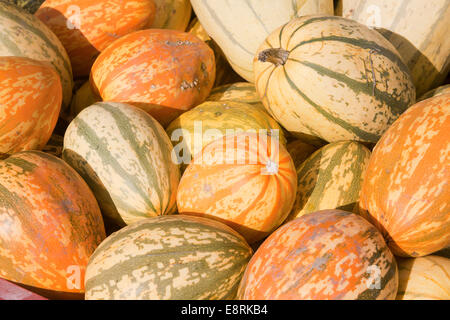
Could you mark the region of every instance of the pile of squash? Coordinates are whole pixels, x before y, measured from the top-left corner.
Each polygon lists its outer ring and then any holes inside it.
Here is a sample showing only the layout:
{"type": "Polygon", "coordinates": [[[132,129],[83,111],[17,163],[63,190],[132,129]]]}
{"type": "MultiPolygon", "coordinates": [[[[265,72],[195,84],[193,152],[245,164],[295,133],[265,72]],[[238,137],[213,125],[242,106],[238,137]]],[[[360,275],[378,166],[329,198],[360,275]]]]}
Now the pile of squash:
{"type": "Polygon", "coordinates": [[[447,77],[450,66],[450,3],[446,0],[276,0],[3,0],[0,5],[0,277],[51,299],[293,299],[450,299],[450,211],[450,91],[447,77]]]}

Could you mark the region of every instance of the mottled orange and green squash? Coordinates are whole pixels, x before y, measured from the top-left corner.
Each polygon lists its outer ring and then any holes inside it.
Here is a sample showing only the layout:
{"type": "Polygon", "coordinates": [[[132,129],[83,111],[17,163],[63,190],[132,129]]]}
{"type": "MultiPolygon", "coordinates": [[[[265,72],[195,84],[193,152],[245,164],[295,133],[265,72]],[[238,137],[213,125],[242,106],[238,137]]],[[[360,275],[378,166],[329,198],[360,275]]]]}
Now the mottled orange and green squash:
{"type": "Polygon", "coordinates": [[[242,279],[237,297],[242,300],[353,300],[395,299],[398,285],[398,273],[395,258],[388,248],[380,232],[363,218],[355,214],[339,210],[324,210],[305,215],[284,225],[271,234],[257,250],[250,261],[242,279]]]}
{"type": "Polygon", "coordinates": [[[114,41],[127,34],[144,28],[150,22],[154,19],[156,7],[152,0],[46,0],[34,15],[41,20],[55,33],[67,51],[71,62],[74,77],[88,76],[92,66],[98,54],[114,41]]]}
{"type": "Polygon", "coordinates": [[[38,150],[42,149],[49,139],[56,124],[61,107],[62,99],[62,88],[59,75],[50,63],[34,60],[27,58],[10,56],[12,57],[0,57],[0,153],[12,153],[31,149],[38,150]]]}
{"type": "Polygon", "coordinates": [[[361,199],[362,214],[382,232],[390,248],[396,255],[417,257],[427,255],[442,249],[450,245],[450,204],[449,200],[450,190],[450,138],[449,134],[450,122],[450,94],[434,97],[415,104],[396,121],[383,136],[374,149],[366,171],[361,193],[361,199]]]}
{"type": "Polygon", "coordinates": [[[433,255],[415,258],[397,258],[398,269],[399,273],[399,287],[396,299],[399,300],[450,300],[450,259],[433,255]]]}
{"type": "Polygon", "coordinates": [[[0,0],[0,56],[14,56],[27,57],[39,61],[46,61],[51,63],[59,74],[63,91],[63,110],[69,107],[72,95],[73,80],[70,60],[64,47],[54,33],[41,21],[36,17],[24,11],[12,4],[0,0]]]}
{"type": "Polygon", "coordinates": [[[183,215],[174,215],[146,219],[125,227],[104,240],[91,257],[86,271],[86,300],[224,300],[235,299],[238,286],[250,258],[253,252],[243,237],[225,224],[209,219],[183,215]]]}
{"type": "Polygon", "coordinates": [[[270,136],[251,133],[241,133],[233,135],[228,135],[218,139],[205,146],[202,151],[194,156],[193,160],[184,173],[180,182],[177,195],[177,203],[179,213],[203,216],[224,222],[244,236],[249,243],[255,242],[265,237],[284,221],[292,207],[294,201],[297,185],[297,179],[294,164],[284,145],[270,136]]]}
{"type": "Polygon", "coordinates": [[[118,39],[100,54],[92,68],[91,77],[91,85],[96,93],[98,92],[104,101],[112,101],[128,103],[141,108],[158,120],[164,127],[183,112],[203,102],[209,94],[215,80],[215,61],[213,51],[202,41],[192,34],[171,30],[150,29],[135,32],[118,39]]]}
{"type": "Polygon", "coordinates": [[[258,49],[254,63],[256,89],[265,107],[283,127],[306,142],[318,138],[330,142],[350,140],[372,143],[376,143],[389,126],[410,106],[415,102],[415,89],[409,71],[393,45],[378,32],[352,20],[340,17],[316,15],[296,18],[271,33],[258,49]]]}
{"type": "Polygon", "coordinates": [[[73,169],[60,159],[39,151],[24,151],[13,155],[0,162],[0,277],[9,280],[33,287],[62,292],[84,293],[84,276],[89,257],[105,237],[105,232],[101,212],[93,194],[85,182],[73,169]]]}

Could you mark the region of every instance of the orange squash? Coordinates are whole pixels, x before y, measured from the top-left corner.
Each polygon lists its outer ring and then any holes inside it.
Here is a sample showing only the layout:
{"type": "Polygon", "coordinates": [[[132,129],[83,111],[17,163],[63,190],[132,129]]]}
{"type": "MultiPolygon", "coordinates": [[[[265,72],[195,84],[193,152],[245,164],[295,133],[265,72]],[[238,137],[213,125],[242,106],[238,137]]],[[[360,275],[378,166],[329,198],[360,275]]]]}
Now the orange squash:
{"type": "Polygon", "coordinates": [[[203,102],[209,94],[214,83],[215,75],[215,61],[213,51],[202,41],[192,34],[172,30],[151,29],[134,32],[116,41],[101,53],[93,66],[90,81],[94,91],[99,93],[104,101],[114,101],[132,104],[145,110],[165,126],[173,120],[183,112],[203,102]]]}
{"type": "Polygon", "coordinates": [[[388,130],[375,147],[369,162],[361,192],[360,202],[364,216],[382,231],[391,250],[398,256],[413,257],[424,256],[442,249],[450,245],[450,173],[450,94],[444,94],[417,103],[404,113],[388,130]]]}
{"type": "Polygon", "coordinates": [[[398,285],[398,272],[395,258],[389,250],[381,234],[369,223],[358,215],[339,210],[323,210],[302,216],[285,224],[268,237],[251,258],[243,277],[238,292],[238,298],[242,300],[338,300],[395,299],[398,285]]]}
{"type": "Polygon", "coordinates": [[[0,256],[0,277],[29,286],[62,292],[84,293],[84,276],[89,257],[105,237],[105,232],[100,210],[93,194],[82,178],[69,166],[63,160],[39,151],[24,151],[13,155],[5,160],[0,161],[0,241],[1,245],[0,256]]]}
{"type": "Polygon", "coordinates": [[[152,0],[46,0],[35,14],[41,20],[55,33],[65,48],[71,61],[74,77],[88,76],[92,65],[100,52],[117,39],[127,34],[145,28],[148,23],[154,19],[156,7],[152,0]]]}
{"type": "Polygon", "coordinates": [[[205,146],[201,152],[194,156],[193,160],[186,170],[180,182],[177,195],[178,213],[203,216],[221,221],[227,224],[244,236],[250,244],[265,237],[283,222],[292,208],[295,198],[297,186],[297,176],[293,162],[285,147],[272,137],[260,134],[250,133],[240,133],[222,137],[205,146]]]}
{"type": "Polygon", "coordinates": [[[49,139],[56,124],[61,107],[62,99],[62,88],[59,75],[50,63],[30,59],[22,57],[0,57],[0,153],[11,153],[33,149],[42,149],[49,139]]]}

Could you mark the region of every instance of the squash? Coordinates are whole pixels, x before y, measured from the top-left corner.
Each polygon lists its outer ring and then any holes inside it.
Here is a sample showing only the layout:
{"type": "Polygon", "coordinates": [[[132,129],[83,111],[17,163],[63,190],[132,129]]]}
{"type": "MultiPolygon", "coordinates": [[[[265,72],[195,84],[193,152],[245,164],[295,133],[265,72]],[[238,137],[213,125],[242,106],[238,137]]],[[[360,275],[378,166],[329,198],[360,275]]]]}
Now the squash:
{"type": "Polygon", "coordinates": [[[171,29],[181,31],[185,31],[189,23],[191,15],[192,9],[191,5],[189,0],[153,0],[156,6],[156,13],[153,21],[149,21],[150,28],[163,29],[171,29]]]}
{"type": "Polygon", "coordinates": [[[262,103],[260,98],[256,91],[255,87],[252,83],[244,82],[238,82],[236,83],[228,84],[217,87],[213,89],[210,94],[206,100],[209,101],[230,101],[241,102],[249,104],[262,110],[263,111],[267,112],[267,111],[262,103]]]}
{"type": "Polygon", "coordinates": [[[179,215],[146,219],[125,227],[107,238],[97,249],[91,257],[86,271],[86,300],[211,300],[234,299],[240,281],[252,253],[252,249],[238,233],[222,223],[205,218],[179,215]]]}
{"type": "Polygon", "coordinates": [[[320,13],[327,14],[333,14],[333,5],[332,0],[235,0],[228,1],[217,0],[190,0],[193,8],[199,20],[206,31],[217,43],[223,51],[234,70],[242,77],[250,82],[254,83],[253,60],[256,51],[267,35],[280,26],[297,16],[320,13]]]}
{"type": "Polygon", "coordinates": [[[101,96],[104,101],[113,101],[131,104],[141,108],[158,120],[164,127],[185,111],[203,102],[209,94],[215,80],[215,61],[213,51],[202,41],[192,34],[171,30],[150,29],[135,32],[127,35],[117,40],[101,53],[93,65],[90,80],[93,91],[101,96]]]}
{"type": "Polygon", "coordinates": [[[230,226],[241,234],[250,244],[264,238],[284,221],[292,208],[297,186],[295,168],[291,158],[284,146],[278,140],[264,134],[249,133],[245,132],[232,135],[227,135],[212,142],[204,147],[201,152],[195,155],[193,160],[184,173],[181,179],[177,195],[178,212],[183,214],[203,216],[223,222],[230,226]]]}
{"type": "Polygon", "coordinates": [[[308,157],[314,153],[317,149],[315,146],[306,143],[300,140],[293,140],[287,144],[287,150],[291,156],[293,160],[296,169],[298,169],[308,157]]]}
{"type": "Polygon", "coordinates": [[[429,255],[450,245],[450,187],[448,183],[450,179],[450,137],[448,133],[450,126],[450,94],[434,97],[415,104],[396,121],[383,136],[374,149],[367,168],[361,192],[361,214],[377,227],[383,233],[389,246],[396,256],[415,257],[429,255]]]}
{"type": "Polygon", "coordinates": [[[80,112],[91,105],[101,101],[101,97],[94,93],[90,86],[90,82],[86,80],[82,85],[76,92],[72,99],[70,111],[70,120],[77,116],[80,112]]]}
{"type": "Polygon", "coordinates": [[[399,274],[399,287],[396,299],[399,300],[450,300],[450,259],[431,255],[430,256],[415,258],[397,258],[399,274]]]}
{"type": "Polygon", "coordinates": [[[432,97],[444,94],[449,94],[450,92],[450,84],[442,86],[436,88],[429,91],[419,98],[417,102],[419,102],[432,97]]]}
{"type": "Polygon", "coordinates": [[[149,21],[153,20],[155,13],[155,5],[152,0],[129,0],[125,2],[121,0],[46,0],[34,15],[41,20],[51,29],[60,40],[69,55],[73,71],[73,75],[77,78],[89,75],[92,66],[99,53],[117,39],[131,32],[143,29],[149,21]]]}
{"type": "Polygon", "coordinates": [[[105,232],[100,210],[93,194],[85,182],[73,169],[60,159],[40,151],[24,151],[13,155],[0,162],[0,224],[0,242],[2,246],[0,253],[0,277],[21,284],[54,291],[78,293],[84,293],[84,276],[89,257],[105,237],[105,232]]]}
{"type": "Polygon", "coordinates": [[[256,88],[264,105],[279,123],[290,132],[307,142],[319,138],[329,142],[349,140],[371,143],[376,143],[389,126],[411,105],[415,102],[415,90],[408,69],[391,43],[377,32],[357,22],[339,17],[317,15],[297,18],[284,25],[270,34],[258,50],[255,62],[256,88]]]}
{"type": "Polygon", "coordinates": [[[45,61],[50,62],[59,74],[63,91],[63,103],[62,107],[63,111],[69,108],[72,95],[72,91],[73,81],[71,65],[68,55],[60,41],[48,27],[37,18],[13,5],[0,0],[0,56],[14,56],[27,57],[39,61],[45,61]]]}
{"type": "Polygon", "coordinates": [[[395,258],[389,250],[381,234],[373,226],[360,216],[340,210],[324,210],[305,215],[282,226],[269,236],[253,255],[245,272],[238,291],[238,298],[242,300],[345,300],[388,299],[392,300],[396,297],[398,282],[398,273],[395,258]]]}
{"type": "Polygon", "coordinates": [[[83,110],[69,125],[64,136],[63,159],[70,165],[85,179],[95,195],[103,212],[107,218],[122,226],[145,218],[174,213],[176,209],[176,193],[180,175],[178,166],[171,161],[171,153],[172,145],[163,128],[149,115],[136,107],[122,103],[108,102],[99,102],[83,110]]]}
{"type": "Polygon", "coordinates": [[[1,108],[0,117],[0,153],[13,153],[21,151],[34,149],[39,150],[43,148],[49,139],[56,124],[61,107],[62,97],[62,88],[59,75],[50,63],[22,57],[15,57],[0,57],[0,104],[1,108]]]}
{"type": "Polygon", "coordinates": [[[14,4],[19,7],[28,12],[29,13],[33,14],[37,11],[40,6],[45,0],[3,0],[3,2],[6,2],[14,4]]]}
{"type": "Polygon", "coordinates": [[[446,0],[430,0],[426,1],[420,0],[339,0],[338,13],[343,16],[371,26],[389,40],[398,50],[411,72],[413,80],[417,90],[417,96],[421,96],[429,90],[442,84],[450,69],[450,42],[448,21],[450,20],[450,2],[446,0]]]}
{"type": "Polygon", "coordinates": [[[340,209],[345,211],[358,213],[359,207],[359,197],[366,167],[367,167],[371,153],[365,146],[353,141],[343,141],[328,144],[316,151],[297,168],[298,185],[296,199],[294,206],[287,220],[288,221],[295,219],[305,214],[321,210],[330,209],[340,209]]]}

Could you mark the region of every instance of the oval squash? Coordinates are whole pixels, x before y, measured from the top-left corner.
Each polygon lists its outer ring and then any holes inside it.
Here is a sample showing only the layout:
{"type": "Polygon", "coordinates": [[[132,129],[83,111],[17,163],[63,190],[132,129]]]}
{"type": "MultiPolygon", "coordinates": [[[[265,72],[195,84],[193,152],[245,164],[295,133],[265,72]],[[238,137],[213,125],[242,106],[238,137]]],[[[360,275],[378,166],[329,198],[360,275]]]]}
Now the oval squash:
{"type": "Polygon", "coordinates": [[[450,188],[448,182],[450,178],[450,137],[448,133],[450,126],[450,93],[425,100],[414,105],[395,122],[383,136],[374,149],[366,171],[361,193],[361,200],[362,214],[382,232],[393,253],[399,256],[414,257],[428,255],[450,245],[450,204],[449,200],[450,188]]]}
{"type": "Polygon", "coordinates": [[[256,88],[266,108],[284,128],[308,142],[308,137],[317,137],[329,142],[348,140],[375,143],[392,123],[411,105],[415,102],[415,90],[408,69],[391,43],[377,32],[352,20],[331,16],[306,16],[293,20],[271,33],[259,49],[255,61],[256,88]]]}

